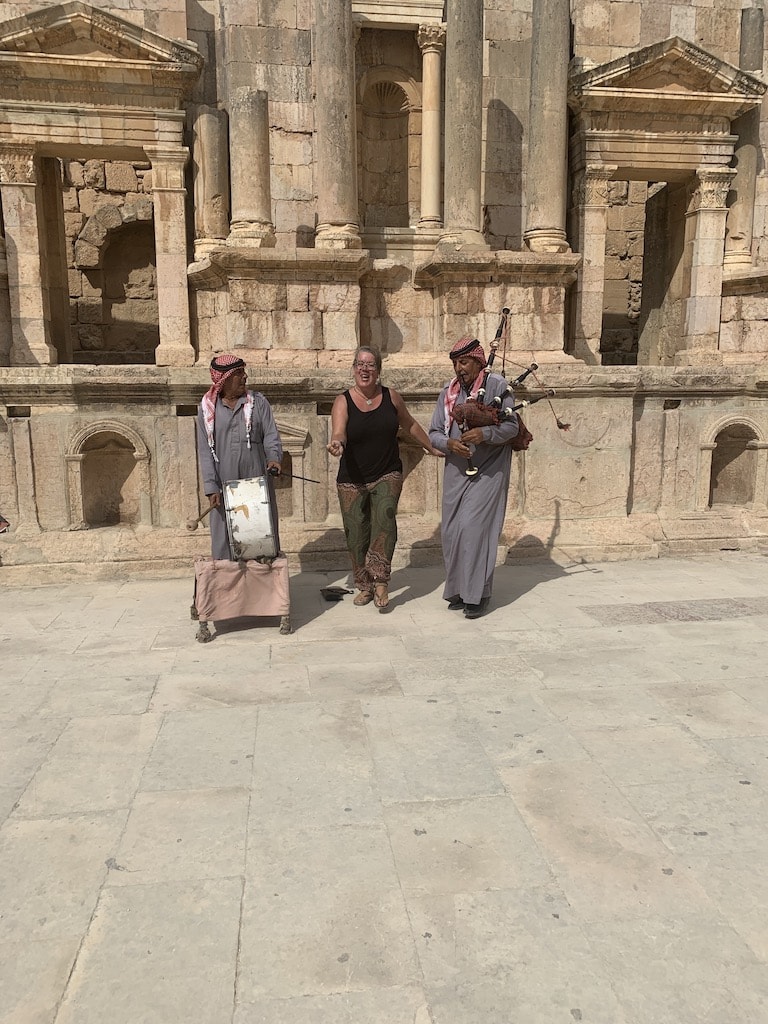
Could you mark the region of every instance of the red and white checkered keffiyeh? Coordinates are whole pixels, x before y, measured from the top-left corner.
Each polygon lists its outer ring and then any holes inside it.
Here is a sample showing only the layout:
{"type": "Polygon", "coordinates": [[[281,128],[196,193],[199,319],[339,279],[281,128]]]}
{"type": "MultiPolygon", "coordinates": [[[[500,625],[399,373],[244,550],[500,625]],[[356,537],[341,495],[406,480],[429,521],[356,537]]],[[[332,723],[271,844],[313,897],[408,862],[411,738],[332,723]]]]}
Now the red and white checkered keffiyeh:
{"type": "MultiPolygon", "coordinates": [[[[208,443],[214,460],[218,462],[215,450],[214,432],[216,403],[224,383],[234,372],[246,367],[245,361],[240,357],[230,353],[224,353],[213,357],[210,366],[210,373],[212,381],[212,386],[205,394],[201,401],[204,422],[208,443]]],[[[247,391],[244,412],[247,446],[251,448],[250,432],[254,402],[253,392],[247,391]]]]}
{"type": "MultiPolygon", "coordinates": [[[[486,363],[486,357],[482,346],[478,340],[468,336],[464,336],[453,345],[450,351],[450,358],[454,360],[459,357],[464,357],[468,356],[480,362],[484,370],[486,363]]],[[[445,403],[445,421],[444,428],[446,436],[450,433],[453,408],[461,388],[461,384],[457,375],[450,383],[446,392],[445,403]]],[[[478,390],[482,385],[483,371],[482,368],[470,390],[470,398],[475,398],[478,390]]]]}

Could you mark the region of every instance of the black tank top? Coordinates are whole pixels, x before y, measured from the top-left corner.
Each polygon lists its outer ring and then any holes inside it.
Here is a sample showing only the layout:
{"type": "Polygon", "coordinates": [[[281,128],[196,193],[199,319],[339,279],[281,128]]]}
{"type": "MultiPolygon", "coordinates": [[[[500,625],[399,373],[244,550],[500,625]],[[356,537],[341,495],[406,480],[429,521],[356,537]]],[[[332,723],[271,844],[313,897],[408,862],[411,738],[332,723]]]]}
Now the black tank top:
{"type": "Polygon", "coordinates": [[[378,408],[364,413],[357,408],[348,389],[345,393],[348,411],[347,440],[340,462],[337,483],[371,483],[392,472],[403,472],[397,443],[398,425],[398,415],[387,387],[382,387],[382,399],[378,408]]]}

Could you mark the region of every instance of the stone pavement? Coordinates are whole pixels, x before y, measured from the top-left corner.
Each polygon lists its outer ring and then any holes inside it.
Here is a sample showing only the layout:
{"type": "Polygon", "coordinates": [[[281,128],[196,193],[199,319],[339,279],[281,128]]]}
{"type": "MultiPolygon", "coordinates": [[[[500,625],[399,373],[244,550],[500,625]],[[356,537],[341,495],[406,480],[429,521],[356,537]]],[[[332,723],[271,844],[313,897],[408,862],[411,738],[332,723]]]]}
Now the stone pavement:
{"type": "Polygon", "coordinates": [[[725,553],[706,557],[562,567],[549,563],[499,568],[492,611],[474,623],[446,610],[437,569],[403,569],[394,575],[391,612],[323,602],[319,587],[346,582],[343,574],[301,573],[292,579],[293,635],[281,636],[273,622],[228,629],[206,646],[194,643],[189,580],[75,583],[4,591],[0,632],[0,1020],[5,1024],[702,1024],[765,1024],[768,1020],[768,638],[768,561],[760,554],[725,553]]]}

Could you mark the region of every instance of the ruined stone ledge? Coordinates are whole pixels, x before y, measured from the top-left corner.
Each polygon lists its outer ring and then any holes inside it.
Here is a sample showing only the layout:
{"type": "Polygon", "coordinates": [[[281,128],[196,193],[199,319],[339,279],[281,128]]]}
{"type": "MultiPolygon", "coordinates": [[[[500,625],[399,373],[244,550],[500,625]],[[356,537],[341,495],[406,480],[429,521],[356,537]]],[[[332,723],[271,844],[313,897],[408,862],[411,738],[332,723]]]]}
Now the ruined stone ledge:
{"type": "Polygon", "coordinates": [[[204,259],[188,266],[188,279],[193,288],[219,288],[231,277],[253,277],[261,281],[318,282],[358,282],[361,276],[369,270],[371,265],[370,255],[367,250],[342,250],[305,248],[285,249],[260,249],[228,244],[211,251],[204,259]]]}
{"type": "Polygon", "coordinates": [[[760,267],[738,272],[724,273],[722,291],[723,295],[768,295],[768,267],[760,267]]]}
{"type": "Polygon", "coordinates": [[[446,247],[435,251],[428,260],[416,266],[414,273],[414,286],[425,288],[452,281],[475,284],[499,282],[531,286],[567,286],[575,281],[577,270],[581,264],[581,256],[572,254],[539,254],[523,251],[452,251],[446,247]]]}

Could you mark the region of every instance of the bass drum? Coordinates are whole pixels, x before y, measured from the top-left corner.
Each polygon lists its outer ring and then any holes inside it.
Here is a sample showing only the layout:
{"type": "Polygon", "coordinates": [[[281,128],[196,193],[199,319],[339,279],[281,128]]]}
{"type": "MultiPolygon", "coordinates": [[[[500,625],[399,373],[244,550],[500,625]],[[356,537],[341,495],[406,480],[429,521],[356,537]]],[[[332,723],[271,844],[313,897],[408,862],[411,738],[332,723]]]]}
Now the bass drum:
{"type": "Polygon", "coordinates": [[[238,560],[274,558],[278,555],[278,543],[271,500],[269,481],[264,476],[247,479],[230,481],[225,484],[223,493],[227,531],[233,559],[238,560]]]}

